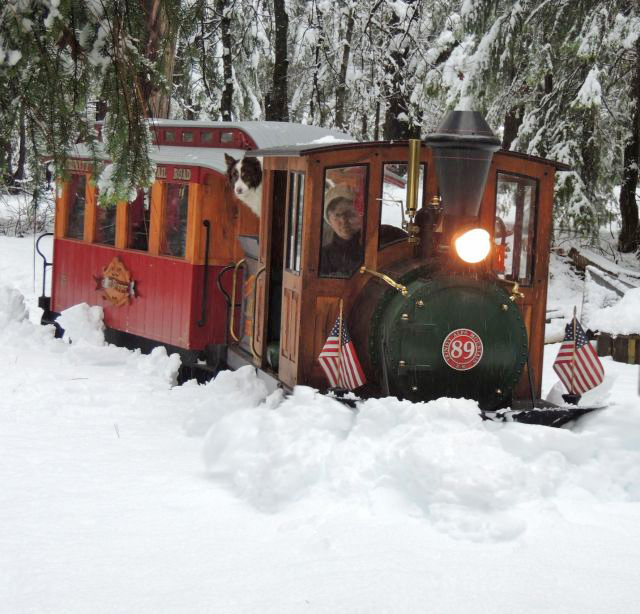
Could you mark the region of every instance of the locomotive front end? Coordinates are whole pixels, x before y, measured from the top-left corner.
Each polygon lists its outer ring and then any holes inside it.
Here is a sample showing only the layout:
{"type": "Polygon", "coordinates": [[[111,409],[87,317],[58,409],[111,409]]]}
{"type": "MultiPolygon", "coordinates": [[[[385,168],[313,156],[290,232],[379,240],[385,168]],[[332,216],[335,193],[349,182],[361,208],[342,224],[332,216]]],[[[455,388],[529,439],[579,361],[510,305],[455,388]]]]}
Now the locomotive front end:
{"type": "Polygon", "coordinates": [[[425,139],[433,152],[442,206],[428,218],[417,221],[430,245],[427,256],[412,263],[397,279],[402,292],[387,291],[378,298],[369,333],[368,357],[383,393],[417,401],[434,399],[442,396],[471,398],[478,401],[482,409],[489,410],[508,405],[527,361],[528,349],[527,333],[520,310],[515,303],[516,293],[509,295],[489,266],[492,248],[490,233],[481,225],[478,213],[492,157],[501,144],[479,113],[455,111],[447,116],[436,133],[425,139]]]}
{"type": "Polygon", "coordinates": [[[518,381],[527,358],[527,334],[519,309],[500,285],[489,278],[465,275],[447,276],[425,267],[412,272],[413,281],[407,281],[407,295],[389,292],[380,300],[372,323],[368,349],[372,366],[379,376],[383,393],[413,400],[431,400],[442,396],[471,398],[478,401],[482,409],[495,409],[509,403],[512,390],[518,381]]]}

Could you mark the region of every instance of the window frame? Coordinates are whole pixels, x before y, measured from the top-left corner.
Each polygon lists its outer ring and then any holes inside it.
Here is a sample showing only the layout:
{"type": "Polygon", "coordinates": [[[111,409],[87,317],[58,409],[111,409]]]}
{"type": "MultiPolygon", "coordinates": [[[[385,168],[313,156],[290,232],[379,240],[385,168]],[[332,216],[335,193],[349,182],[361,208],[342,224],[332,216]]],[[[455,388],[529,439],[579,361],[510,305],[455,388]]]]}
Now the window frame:
{"type": "MultiPolygon", "coordinates": [[[[530,230],[531,237],[529,241],[529,260],[526,265],[524,278],[520,278],[518,274],[514,280],[513,275],[514,266],[513,260],[510,274],[505,270],[503,279],[508,282],[517,283],[522,287],[532,287],[535,281],[536,251],[536,240],[538,232],[540,201],[540,178],[508,170],[497,168],[495,175],[495,188],[494,217],[492,233],[493,244],[495,247],[495,224],[498,217],[498,203],[500,176],[504,176],[527,180],[535,187],[535,196],[532,203],[534,208],[533,217],[530,230]]],[[[519,239],[519,267],[521,267],[522,243],[522,236],[525,225],[521,225],[521,229],[519,239]]],[[[514,231],[513,254],[515,257],[516,247],[516,238],[515,234],[516,222],[514,222],[514,231]]],[[[517,203],[516,206],[516,221],[518,217],[517,203]]],[[[506,182],[518,185],[517,181],[506,182]]],[[[496,272],[499,276],[502,273],[496,272]]]]}
{"type": "Polygon", "coordinates": [[[85,230],[87,214],[88,194],[88,190],[90,186],[90,176],[86,173],[81,173],[71,173],[69,177],[69,188],[70,188],[74,177],[81,178],[84,183],[84,200],[82,212],[82,220],[80,237],[73,236],[69,236],[70,219],[72,208],[72,201],[75,202],[75,198],[78,193],[78,190],[73,191],[69,189],[68,192],[65,205],[66,209],[65,218],[64,236],[61,238],[78,241],[85,241],[85,230]]]}
{"type": "Polygon", "coordinates": [[[286,272],[296,275],[300,275],[302,270],[302,234],[304,226],[304,200],[306,184],[306,173],[303,171],[293,170],[289,170],[287,182],[287,222],[286,241],[284,267],[286,272]],[[292,259],[294,266],[290,267],[292,259]],[[293,243],[290,241],[293,237],[293,243]]]}
{"type": "Polygon", "coordinates": [[[186,182],[176,182],[166,181],[163,192],[162,203],[162,209],[161,222],[159,232],[159,236],[158,255],[185,261],[187,258],[187,246],[189,226],[189,201],[191,196],[190,183],[186,182]],[[184,220],[184,247],[182,255],[175,255],[167,251],[167,208],[171,186],[183,187],[187,189],[186,202],[186,210],[184,220]]]}
{"type": "Polygon", "coordinates": [[[108,207],[101,207],[98,203],[96,198],[95,206],[94,225],[92,236],[92,243],[109,247],[116,247],[118,219],[117,208],[115,204],[108,207]],[[106,213],[108,211],[113,211],[113,242],[109,243],[99,240],[98,239],[99,219],[102,211],[106,213]]]}
{"type": "Polygon", "coordinates": [[[367,225],[369,205],[369,191],[371,163],[367,162],[360,162],[358,163],[348,163],[324,166],[322,176],[322,198],[319,210],[320,219],[319,220],[320,235],[317,272],[317,277],[321,279],[342,280],[350,280],[358,271],[359,267],[365,262],[366,252],[367,225]],[[329,226],[324,217],[325,199],[327,180],[327,171],[355,167],[361,167],[365,169],[364,193],[365,200],[362,227],[362,254],[359,266],[348,276],[339,276],[326,274],[322,274],[321,267],[325,225],[329,226]]]}
{"type": "MultiPolygon", "coordinates": [[[[125,204],[127,208],[125,234],[125,244],[124,249],[146,254],[151,254],[151,241],[152,234],[151,230],[152,222],[152,200],[153,190],[152,186],[147,188],[139,188],[138,191],[143,193],[143,203],[145,198],[144,194],[146,191],[146,197],[149,204],[148,210],[145,210],[143,204],[143,211],[148,211],[147,244],[146,250],[133,247],[129,245],[132,233],[131,230],[131,220],[132,206],[135,201],[130,201],[125,204]]],[[[137,200],[139,196],[137,195],[135,200],[137,200]]],[[[143,214],[143,219],[145,218],[144,213],[143,214]]]]}
{"type": "MultiPolygon", "coordinates": [[[[391,160],[381,160],[380,172],[381,176],[379,203],[379,212],[377,229],[378,235],[377,250],[381,251],[391,246],[403,243],[407,241],[409,236],[402,238],[389,242],[384,245],[380,245],[380,229],[382,225],[383,192],[384,180],[384,169],[385,165],[394,165],[403,164],[409,166],[408,160],[397,161],[391,160]]],[[[424,207],[427,191],[427,185],[428,163],[425,161],[419,161],[419,167],[424,167],[424,171],[422,183],[422,202],[420,207],[417,207],[416,211],[418,211],[424,207]]]]}

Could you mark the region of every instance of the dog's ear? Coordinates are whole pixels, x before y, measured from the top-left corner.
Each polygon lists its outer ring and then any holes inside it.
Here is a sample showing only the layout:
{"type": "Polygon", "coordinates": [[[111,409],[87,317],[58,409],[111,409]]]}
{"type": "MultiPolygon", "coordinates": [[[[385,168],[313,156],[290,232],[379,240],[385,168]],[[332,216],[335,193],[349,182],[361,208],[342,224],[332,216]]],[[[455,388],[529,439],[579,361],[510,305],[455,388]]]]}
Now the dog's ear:
{"type": "Polygon", "coordinates": [[[225,161],[228,168],[232,167],[237,161],[231,156],[226,153],[225,154],[225,161]]]}

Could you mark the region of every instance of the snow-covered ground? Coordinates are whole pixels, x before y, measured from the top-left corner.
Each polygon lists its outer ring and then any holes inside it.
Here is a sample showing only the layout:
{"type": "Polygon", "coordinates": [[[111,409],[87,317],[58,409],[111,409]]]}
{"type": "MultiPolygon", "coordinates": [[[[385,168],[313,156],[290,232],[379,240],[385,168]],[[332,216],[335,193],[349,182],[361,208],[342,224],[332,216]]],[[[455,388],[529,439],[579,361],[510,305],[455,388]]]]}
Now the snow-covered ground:
{"type": "MultiPolygon", "coordinates": [[[[178,362],[159,350],[148,357],[101,343],[94,311],[79,308],[67,315],[77,335],[73,345],[53,338],[51,329],[37,326],[40,263],[33,281],[32,239],[0,238],[0,520],[0,611],[10,613],[344,613],[634,613],[640,608],[640,403],[637,368],[605,360],[609,407],[566,429],[479,421],[475,404],[461,399],[415,404],[390,399],[366,401],[356,413],[302,386],[290,398],[268,397],[251,369],[224,373],[206,386],[171,387],[178,362]]],[[[553,271],[567,279],[550,293],[558,306],[573,301],[580,285],[557,263],[553,271]]],[[[547,346],[543,389],[547,392],[556,382],[551,366],[558,345],[547,346]]]]}

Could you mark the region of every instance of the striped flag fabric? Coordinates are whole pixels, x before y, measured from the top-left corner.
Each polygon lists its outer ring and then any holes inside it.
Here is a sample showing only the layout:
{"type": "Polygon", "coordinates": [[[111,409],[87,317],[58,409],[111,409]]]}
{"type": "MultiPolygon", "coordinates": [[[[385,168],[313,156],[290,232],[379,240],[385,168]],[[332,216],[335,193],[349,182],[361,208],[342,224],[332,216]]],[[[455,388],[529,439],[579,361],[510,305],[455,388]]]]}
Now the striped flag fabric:
{"type": "Polygon", "coordinates": [[[349,335],[345,321],[342,326],[342,338],[339,340],[340,330],[340,317],[338,317],[324,345],[318,358],[319,362],[327,377],[332,388],[342,388],[353,390],[367,382],[358,358],[354,345],[349,335]]]}
{"type": "Polygon", "coordinates": [[[574,343],[574,322],[567,323],[565,330],[565,336],[553,366],[556,373],[569,392],[575,392],[582,394],[602,383],[604,376],[604,369],[593,346],[589,342],[583,329],[578,320],[574,318],[576,338],[574,343]],[[575,346],[575,365],[573,365],[574,359],[574,344],[575,346]]]}

